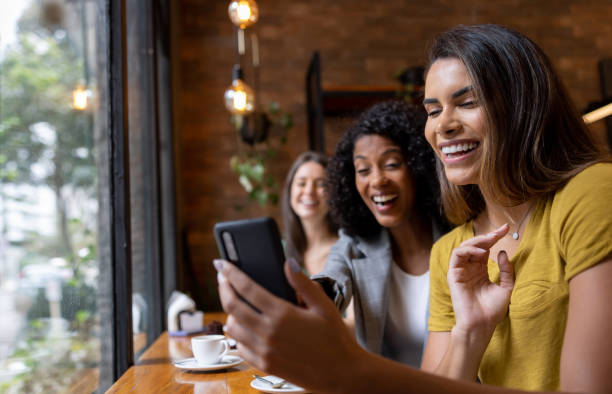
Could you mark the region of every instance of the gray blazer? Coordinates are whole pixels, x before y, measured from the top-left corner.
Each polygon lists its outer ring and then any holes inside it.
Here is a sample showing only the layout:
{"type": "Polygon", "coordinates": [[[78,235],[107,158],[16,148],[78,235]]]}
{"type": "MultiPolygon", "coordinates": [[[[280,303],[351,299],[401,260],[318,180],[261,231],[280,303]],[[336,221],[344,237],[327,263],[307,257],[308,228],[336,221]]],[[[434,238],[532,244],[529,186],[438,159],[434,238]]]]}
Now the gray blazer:
{"type": "MultiPolygon", "coordinates": [[[[354,296],[355,320],[355,337],[362,347],[373,353],[385,355],[386,346],[383,341],[388,304],[388,283],[390,279],[392,259],[392,253],[390,237],[388,230],[383,228],[377,236],[367,239],[356,236],[352,237],[340,230],[340,237],[336,244],[332,247],[326,264],[323,270],[311,278],[321,284],[329,296],[333,299],[340,311],[344,311],[354,296]]],[[[434,225],[434,240],[440,236],[439,231],[434,225]]]]}

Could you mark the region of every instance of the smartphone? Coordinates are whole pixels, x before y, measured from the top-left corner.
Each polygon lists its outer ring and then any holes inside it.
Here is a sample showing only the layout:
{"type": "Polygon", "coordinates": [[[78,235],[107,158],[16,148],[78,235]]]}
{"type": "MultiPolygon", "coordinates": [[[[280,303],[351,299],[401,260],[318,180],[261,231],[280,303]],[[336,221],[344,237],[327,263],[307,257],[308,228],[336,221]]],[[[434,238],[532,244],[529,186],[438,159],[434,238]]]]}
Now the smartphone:
{"type": "Polygon", "coordinates": [[[295,292],[286,279],[283,269],[285,258],[278,228],[273,218],[267,217],[216,223],[213,230],[220,256],[224,259],[236,265],[251,278],[273,294],[297,305],[295,292]]]}

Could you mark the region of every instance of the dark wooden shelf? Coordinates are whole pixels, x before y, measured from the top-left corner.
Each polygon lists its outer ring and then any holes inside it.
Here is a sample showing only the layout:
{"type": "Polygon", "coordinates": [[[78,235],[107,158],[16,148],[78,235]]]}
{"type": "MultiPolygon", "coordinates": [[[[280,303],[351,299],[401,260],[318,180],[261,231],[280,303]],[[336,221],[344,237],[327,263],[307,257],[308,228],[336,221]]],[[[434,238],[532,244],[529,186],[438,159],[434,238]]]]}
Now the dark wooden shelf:
{"type": "MultiPolygon", "coordinates": [[[[399,98],[402,93],[402,88],[400,84],[394,85],[330,85],[322,86],[321,77],[321,65],[319,53],[314,52],[307,69],[305,81],[306,99],[306,109],[308,125],[308,149],[314,151],[325,152],[324,117],[351,117],[355,116],[376,103],[399,98]]],[[[418,85],[414,91],[421,92],[423,87],[418,85]]],[[[413,97],[413,103],[419,100],[413,97]]]]}
{"type": "Polygon", "coordinates": [[[324,86],[322,90],[322,108],[324,116],[335,116],[354,115],[379,102],[393,99],[398,97],[398,86],[359,86],[354,85],[350,86],[324,86]]]}

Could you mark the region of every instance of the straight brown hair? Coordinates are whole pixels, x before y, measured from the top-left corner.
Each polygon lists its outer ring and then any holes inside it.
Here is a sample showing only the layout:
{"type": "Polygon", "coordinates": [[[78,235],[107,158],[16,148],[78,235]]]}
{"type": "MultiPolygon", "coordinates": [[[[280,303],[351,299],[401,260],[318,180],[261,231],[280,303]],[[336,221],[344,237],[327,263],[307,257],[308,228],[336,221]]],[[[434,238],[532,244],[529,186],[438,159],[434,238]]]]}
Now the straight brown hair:
{"type": "Polygon", "coordinates": [[[609,158],[595,143],[546,55],[534,42],[519,33],[497,25],[458,26],[438,35],[430,46],[428,70],[437,59],[458,58],[466,68],[478,99],[482,106],[487,120],[487,128],[483,145],[484,153],[480,171],[480,188],[474,185],[458,186],[450,183],[446,178],[442,164],[437,159],[437,168],[441,186],[441,198],[444,211],[449,221],[454,224],[462,224],[476,217],[485,207],[483,194],[505,206],[517,205],[534,198],[544,197],[560,189],[574,176],[590,165],[609,158]]]}
{"type": "MultiPolygon", "coordinates": [[[[295,213],[291,206],[291,187],[296,173],[303,164],[310,162],[314,162],[320,164],[325,170],[327,167],[328,159],[324,154],[312,151],[307,151],[297,157],[287,174],[283,190],[282,205],[284,236],[286,243],[286,254],[288,258],[293,257],[302,267],[304,263],[303,256],[308,246],[307,241],[300,218],[295,213]]],[[[333,234],[337,233],[338,228],[328,212],[326,219],[328,230],[333,234]]]]}

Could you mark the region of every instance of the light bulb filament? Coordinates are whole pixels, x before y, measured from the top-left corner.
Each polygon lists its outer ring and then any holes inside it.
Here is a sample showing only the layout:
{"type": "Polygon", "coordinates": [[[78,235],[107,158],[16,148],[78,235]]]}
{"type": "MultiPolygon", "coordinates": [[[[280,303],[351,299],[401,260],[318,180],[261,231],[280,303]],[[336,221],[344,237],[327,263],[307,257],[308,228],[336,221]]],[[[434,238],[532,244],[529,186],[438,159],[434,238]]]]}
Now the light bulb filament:
{"type": "Polygon", "coordinates": [[[246,93],[243,91],[235,91],[233,97],[233,104],[234,108],[238,111],[244,111],[246,108],[247,104],[247,100],[246,93]]]}
{"type": "Polygon", "coordinates": [[[77,109],[78,110],[83,110],[87,108],[88,100],[88,94],[87,90],[86,90],[81,87],[79,87],[73,91],[73,108],[77,109]]]}
{"type": "Polygon", "coordinates": [[[245,1],[241,1],[238,6],[238,10],[237,10],[239,18],[242,21],[248,21],[251,16],[251,10],[249,4],[245,1]]]}
{"type": "Polygon", "coordinates": [[[240,79],[235,79],[232,84],[225,92],[225,106],[231,113],[238,114],[247,114],[253,112],[255,104],[253,90],[240,79]]]}

